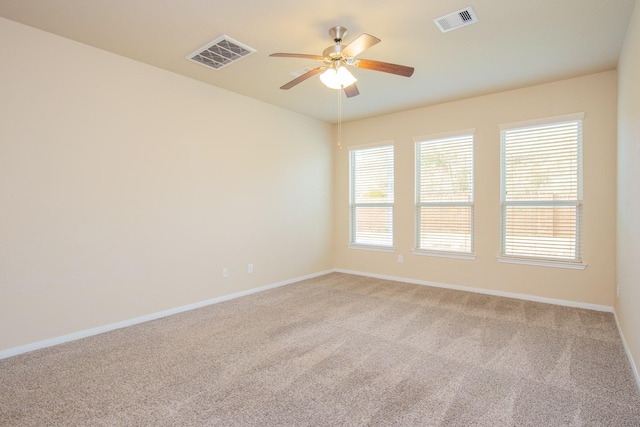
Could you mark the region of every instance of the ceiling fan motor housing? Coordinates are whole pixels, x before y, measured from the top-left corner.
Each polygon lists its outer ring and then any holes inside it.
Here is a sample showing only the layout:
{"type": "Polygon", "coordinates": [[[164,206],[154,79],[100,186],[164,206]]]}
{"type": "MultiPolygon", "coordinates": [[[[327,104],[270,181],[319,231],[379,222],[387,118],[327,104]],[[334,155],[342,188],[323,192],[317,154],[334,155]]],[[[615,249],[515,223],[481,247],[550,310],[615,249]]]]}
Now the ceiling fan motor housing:
{"type": "Polygon", "coordinates": [[[343,46],[339,44],[338,44],[330,46],[323,51],[323,56],[327,58],[330,58],[335,61],[336,60],[341,59],[343,46]]]}

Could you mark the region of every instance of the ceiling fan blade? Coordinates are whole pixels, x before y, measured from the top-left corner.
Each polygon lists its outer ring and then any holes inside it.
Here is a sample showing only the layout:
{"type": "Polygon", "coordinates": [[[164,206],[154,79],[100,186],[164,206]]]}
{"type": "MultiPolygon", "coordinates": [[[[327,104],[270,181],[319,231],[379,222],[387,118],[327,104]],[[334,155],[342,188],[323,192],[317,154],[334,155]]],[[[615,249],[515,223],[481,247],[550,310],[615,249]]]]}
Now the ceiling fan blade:
{"type": "Polygon", "coordinates": [[[319,60],[321,61],[325,59],[323,56],[307,54],[284,53],[274,53],[269,55],[269,56],[274,57],[282,57],[301,58],[319,60]]]}
{"type": "Polygon", "coordinates": [[[287,90],[293,87],[311,77],[320,73],[326,69],[326,67],[318,67],[314,69],[313,69],[289,82],[286,84],[280,87],[280,89],[287,90]]]}
{"type": "Polygon", "coordinates": [[[355,83],[343,88],[343,89],[348,99],[349,98],[359,95],[359,91],[356,85],[356,83],[355,83]]]}
{"type": "Polygon", "coordinates": [[[364,59],[359,59],[352,64],[357,67],[367,69],[389,73],[407,77],[409,77],[414,73],[414,68],[406,66],[395,64],[377,61],[364,59]]]}
{"type": "Polygon", "coordinates": [[[368,34],[364,33],[357,38],[348,45],[342,50],[342,54],[346,57],[354,57],[367,49],[380,42],[381,40],[375,37],[368,34]]]}

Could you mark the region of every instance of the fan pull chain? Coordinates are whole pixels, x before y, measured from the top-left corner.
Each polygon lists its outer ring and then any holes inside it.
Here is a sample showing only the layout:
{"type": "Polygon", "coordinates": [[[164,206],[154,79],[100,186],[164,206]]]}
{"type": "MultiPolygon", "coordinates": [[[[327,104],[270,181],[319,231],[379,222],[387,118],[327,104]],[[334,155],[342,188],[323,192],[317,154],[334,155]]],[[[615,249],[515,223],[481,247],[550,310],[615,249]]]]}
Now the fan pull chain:
{"type": "Polygon", "coordinates": [[[342,150],[342,144],[341,146],[342,136],[341,122],[342,116],[342,109],[341,105],[342,99],[342,92],[343,91],[339,90],[337,91],[338,95],[338,141],[337,145],[340,150],[342,150]]]}

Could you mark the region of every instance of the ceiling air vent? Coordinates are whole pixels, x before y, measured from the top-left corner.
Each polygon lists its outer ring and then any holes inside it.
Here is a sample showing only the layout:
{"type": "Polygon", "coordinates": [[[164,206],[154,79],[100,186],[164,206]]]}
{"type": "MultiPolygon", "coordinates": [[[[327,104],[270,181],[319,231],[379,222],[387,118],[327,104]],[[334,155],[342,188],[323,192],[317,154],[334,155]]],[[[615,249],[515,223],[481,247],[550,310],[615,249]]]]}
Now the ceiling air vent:
{"type": "Polygon", "coordinates": [[[226,35],[222,35],[211,42],[193,52],[186,57],[188,59],[202,65],[218,70],[235,62],[257,51],[256,50],[239,42],[232,39],[226,35]]]}
{"type": "Polygon", "coordinates": [[[310,66],[306,66],[308,67],[301,68],[290,72],[289,74],[292,76],[297,78],[298,77],[312,70],[315,67],[310,66]]]}
{"type": "Polygon", "coordinates": [[[443,33],[475,23],[478,21],[477,17],[475,13],[471,7],[467,7],[467,8],[454,12],[438,18],[433,20],[438,27],[443,33]]]}

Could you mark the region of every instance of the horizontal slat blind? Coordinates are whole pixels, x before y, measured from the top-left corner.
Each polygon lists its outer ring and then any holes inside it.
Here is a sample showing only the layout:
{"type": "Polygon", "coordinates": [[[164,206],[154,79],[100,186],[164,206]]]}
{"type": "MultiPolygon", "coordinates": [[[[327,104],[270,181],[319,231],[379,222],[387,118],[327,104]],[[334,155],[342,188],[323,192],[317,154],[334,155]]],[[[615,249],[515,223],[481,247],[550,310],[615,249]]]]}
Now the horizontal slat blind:
{"type": "Polygon", "coordinates": [[[469,253],[473,252],[473,135],[462,135],[453,137],[420,141],[416,143],[416,248],[422,250],[443,251],[469,253]]]}
{"type": "Polygon", "coordinates": [[[353,238],[352,243],[364,245],[385,246],[393,246],[393,207],[383,207],[361,206],[355,205],[352,210],[353,226],[353,238]]]}
{"type": "Polygon", "coordinates": [[[503,130],[501,134],[502,156],[502,255],[507,256],[576,261],[581,261],[582,168],[581,142],[582,138],[582,121],[574,121],[503,130]]]}
{"type": "Polygon", "coordinates": [[[385,146],[363,149],[351,150],[350,155],[350,181],[351,229],[351,243],[355,244],[392,247],[393,243],[393,214],[394,192],[394,146],[385,146]]]}

